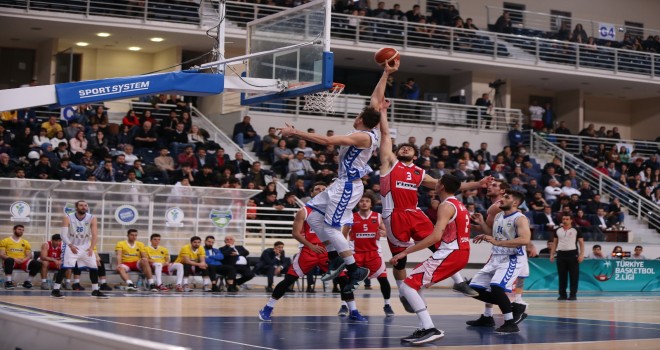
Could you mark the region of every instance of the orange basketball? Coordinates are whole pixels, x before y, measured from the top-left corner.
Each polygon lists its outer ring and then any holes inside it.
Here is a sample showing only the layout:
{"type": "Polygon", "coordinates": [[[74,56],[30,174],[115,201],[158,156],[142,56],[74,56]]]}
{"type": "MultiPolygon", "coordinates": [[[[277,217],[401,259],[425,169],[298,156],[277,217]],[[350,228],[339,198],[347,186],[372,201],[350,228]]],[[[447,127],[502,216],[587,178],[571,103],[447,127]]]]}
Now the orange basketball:
{"type": "Polygon", "coordinates": [[[400,53],[396,49],[389,47],[385,47],[380,49],[375,53],[374,58],[379,65],[384,66],[387,62],[390,66],[394,66],[395,61],[400,60],[400,53]]]}

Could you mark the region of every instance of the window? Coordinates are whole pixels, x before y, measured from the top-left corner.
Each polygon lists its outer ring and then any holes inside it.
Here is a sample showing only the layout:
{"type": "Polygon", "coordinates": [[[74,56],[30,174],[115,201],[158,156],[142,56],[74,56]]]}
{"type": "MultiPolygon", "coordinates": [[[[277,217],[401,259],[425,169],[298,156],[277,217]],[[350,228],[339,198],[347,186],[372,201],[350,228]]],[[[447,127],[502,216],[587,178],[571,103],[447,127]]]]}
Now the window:
{"type": "Polygon", "coordinates": [[[524,21],[524,12],[526,8],[524,4],[520,4],[504,2],[503,5],[503,9],[510,12],[510,18],[513,25],[518,24],[522,25],[524,21]]]}
{"type": "Polygon", "coordinates": [[[644,37],[644,27],[643,23],[629,21],[625,21],[625,32],[630,33],[633,37],[637,36],[644,37]]]}
{"type": "Polygon", "coordinates": [[[571,12],[562,11],[556,10],[551,10],[550,13],[551,14],[550,21],[550,28],[551,32],[558,32],[562,27],[563,23],[568,23],[568,25],[572,30],[571,12]]]}

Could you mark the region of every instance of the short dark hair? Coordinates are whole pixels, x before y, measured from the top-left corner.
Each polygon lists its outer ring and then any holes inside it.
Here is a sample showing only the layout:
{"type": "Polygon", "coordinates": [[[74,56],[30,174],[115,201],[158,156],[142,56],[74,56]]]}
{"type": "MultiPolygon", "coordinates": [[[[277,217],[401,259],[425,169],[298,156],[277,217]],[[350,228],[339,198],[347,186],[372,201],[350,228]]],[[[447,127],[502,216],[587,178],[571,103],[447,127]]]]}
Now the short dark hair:
{"type": "Polygon", "coordinates": [[[403,144],[399,144],[396,149],[395,154],[398,154],[398,151],[403,147],[411,147],[414,149],[415,155],[415,156],[419,156],[419,149],[415,144],[411,143],[401,143],[403,144]]]}
{"type": "Polygon", "coordinates": [[[635,249],[642,249],[644,248],[640,245],[635,246],[635,249]]]}
{"type": "Polygon", "coordinates": [[[150,237],[150,240],[154,239],[152,238],[157,238],[161,237],[161,235],[157,233],[153,233],[150,237]]]}
{"type": "Polygon", "coordinates": [[[376,109],[370,106],[366,106],[363,110],[359,115],[363,120],[364,125],[368,128],[374,128],[379,124],[380,120],[380,112],[376,109]]]}
{"type": "Polygon", "coordinates": [[[13,228],[14,232],[17,228],[21,227],[19,228],[24,228],[24,225],[20,224],[16,224],[18,225],[14,225],[13,228]]]}
{"type": "Polygon", "coordinates": [[[450,193],[455,193],[460,189],[461,183],[460,179],[457,177],[451,174],[444,174],[440,180],[441,184],[445,187],[445,192],[450,193]]]}
{"type": "Polygon", "coordinates": [[[369,195],[371,194],[364,193],[361,198],[368,198],[370,201],[372,209],[373,208],[375,204],[375,200],[374,200],[373,196],[369,195]]]}
{"type": "Polygon", "coordinates": [[[601,249],[603,248],[599,245],[597,244],[593,246],[592,249],[597,249],[595,248],[601,249]]]}
{"type": "Polygon", "coordinates": [[[136,229],[128,229],[127,234],[127,236],[134,232],[136,233],[139,231],[136,229]]]}
{"type": "Polygon", "coordinates": [[[499,186],[501,190],[506,190],[510,189],[510,185],[505,181],[500,179],[496,179],[492,181],[494,181],[499,183],[499,186]]]}
{"type": "Polygon", "coordinates": [[[281,241],[276,241],[273,246],[274,247],[281,245],[283,245],[285,244],[281,241]]]}
{"type": "Polygon", "coordinates": [[[209,235],[205,237],[205,241],[209,239],[211,239],[215,240],[215,237],[211,235],[209,235]]]}
{"type": "Polygon", "coordinates": [[[524,195],[520,192],[515,190],[509,189],[508,189],[504,192],[507,194],[512,197],[519,202],[518,207],[520,204],[521,206],[524,201],[524,195]]]}
{"type": "Polygon", "coordinates": [[[59,234],[55,234],[51,236],[51,240],[54,241],[58,241],[62,240],[61,235],[59,234]]]}
{"type": "Polygon", "coordinates": [[[192,243],[197,240],[201,241],[201,238],[198,236],[194,236],[190,238],[190,243],[192,243]]]}

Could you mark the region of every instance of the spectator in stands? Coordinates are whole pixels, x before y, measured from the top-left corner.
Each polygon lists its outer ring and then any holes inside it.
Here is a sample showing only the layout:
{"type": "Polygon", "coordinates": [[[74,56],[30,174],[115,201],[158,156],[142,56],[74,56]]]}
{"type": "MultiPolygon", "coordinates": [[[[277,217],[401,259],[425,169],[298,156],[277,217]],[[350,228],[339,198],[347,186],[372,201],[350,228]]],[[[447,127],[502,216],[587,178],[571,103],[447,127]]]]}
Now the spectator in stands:
{"type": "Polygon", "coordinates": [[[593,219],[592,224],[593,225],[599,228],[601,232],[609,230],[612,226],[612,222],[606,215],[605,209],[603,208],[598,208],[596,215],[593,219]]]}
{"type": "Polygon", "coordinates": [[[581,153],[576,156],[581,159],[586,163],[591,166],[595,166],[597,162],[597,159],[596,154],[592,151],[590,146],[588,145],[583,145],[581,153]]]}
{"type": "Polygon", "coordinates": [[[63,131],[63,127],[59,124],[56,116],[51,116],[48,121],[44,122],[41,124],[41,128],[46,130],[46,134],[45,136],[49,139],[55,137],[58,131],[63,131]]]}
{"type": "Polygon", "coordinates": [[[174,159],[170,156],[167,147],[161,148],[159,156],[154,158],[154,163],[156,166],[162,173],[166,183],[169,183],[168,178],[175,172],[174,159]]]}
{"type": "Polygon", "coordinates": [[[127,239],[117,243],[115,248],[117,264],[117,271],[120,275],[121,279],[127,284],[127,291],[138,291],[127,273],[133,271],[142,272],[148,280],[148,286],[151,291],[158,291],[154,282],[145,247],[143,243],[137,240],[138,232],[136,229],[129,229],[127,232],[127,239]]]}
{"type": "Polygon", "coordinates": [[[212,165],[206,163],[201,170],[197,172],[194,176],[194,182],[195,186],[206,187],[215,187],[219,185],[220,181],[219,175],[214,172],[212,165]]]}
{"type": "MultiPolygon", "coordinates": [[[[68,141],[65,137],[64,135],[64,131],[58,131],[54,137],[50,139],[50,143],[54,145],[58,145],[62,142],[63,142],[68,146],[69,146],[69,142],[68,141]]],[[[3,135],[2,129],[2,125],[0,125],[0,135],[3,135]]],[[[7,143],[12,143],[11,140],[7,143]]],[[[83,136],[84,138],[84,134],[83,132],[83,136]]]]}
{"type": "Polygon", "coordinates": [[[226,235],[224,239],[225,246],[221,247],[220,250],[224,257],[222,263],[230,266],[234,266],[236,273],[241,275],[241,277],[236,279],[235,284],[238,287],[242,285],[253,278],[254,274],[248,265],[246,257],[250,254],[243,246],[235,245],[235,238],[231,235],[226,235]]]}
{"type": "Polygon", "coordinates": [[[574,194],[578,196],[581,195],[580,191],[572,187],[572,183],[570,179],[566,179],[563,184],[564,186],[561,188],[563,195],[569,198],[574,194]]]}
{"type": "Polygon", "coordinates": [[[637,260],[646,260],[647,258],[642,254],[643,252],[643,248],[641,245],[637,245],[634,249],[634,253],[630,256],[630,259],[637,260]]]}
{"type": "Polygon", "coordinates": [[[245,116],[242,122],[238,123],[234,126],[233,135],[233,140],[237,143],[240,148],[244,148],[244,144],[247,143],[253,142],[253,152],[257,153],[259,157],[261,148],[260,144],[261,142],[261,138],[256,132],[250,123],[252,117],[248,116],[245,116]]]}
{"type": "Polygon", "coordinates": [[[108,123],[108,119],[107,112],[104,107],[103,105],[99,105],[94,109],[90,109],[87,114],[88,114],[88,119],[90,124],[106,124],[108,123]]]}
{"type": "Polygon", "coordinates": [[[458,177],[458,179],[462,182],[467,182],[471,175],[468,169],[467,168],[467,163],[463,161],[459,161],[458,163],[458,167],[453,173],[454,176],[458,177]]]}
{"type": "Polygon", "coordinates": [[[185,163],[180,166],[180,168],[171,175],[170,179],[170,183],[173,184],[181,183],[184,179],[188,181],[189,184],[194,183],[194,173],[192,168],[189,163],[185,163]]]}
{"type": "Polygon", "coordinates": [[[140,121],[135,112],[133,109],[129,109],[126,114],[123,118],[122,121],[122,125],[127,126],[130,128],[135,127],[139,127],[140,125],[140,121]]]}
{"type": "MultiPolygon", "coordinates": [[[[305,180],[314,180],[315,172],[309,160],[305,158],[305,152],[299,149],[296,152],[296,158],[289,160],[288,168],[287,181],[288,179],[291,187],[299,178],[305,180]]],[[[255,182],[257,185],[259,184],[255,182]]]]}
{"type": "Polygon", "coordinates": [[[585,204],[585,209],[588,214],[596,214],[598,209],[600,208],[605,209],[605,204],[601,202],[601,198],[600,194],[594,194],[591,200],[587,201],[585,204]]]}
{"type": "Polygon", "coordinates": [[[606,259],[605,255],[602,252],[602,247],[599,245],[597,244],[592,247],[592,252],[585,258],[588,259],[606,259]]]}
{"type": "MultiPolygon", "coordinates": [[[[489,93],[483,93],[481,97],[476,100],[475,106],[481,107],[480,113],[482,121],[482,125],[490,129],[490,122],[492,118],[493,108],[494,106],[490,100],[489,93]]],[[[471,125],[476,128],[476,114],[473,121],[471,125]]],[[[470,119],[469,115],[467,119],[470,119]]]]}
{"type": "Polygon", "coordinates": [[[218,275],[222,276],[227,279],[227,292],[237,292],[238,288],[234,284],[236,273],[234,267],[227,265],[223,265],[222,262],[224,256],[220,250],[213,247],[215,240],[214,236],[207,236],[205,239],[204,251],[205,249],[205,259],[208,266],[208,272],[211,282],[211,287],[210,291],[206,285],[204,291],[220,292],[218,275]]]}
{"type": "Polygon", "coordinates": [[[551,205],[553,204],[562,193],[559,182],[557,180],[551,179],[548,183],[544,190],[545,195],[544,197],[547,203],[551,205]]]}
{"type": "Polygon", "coordinates": [[[108,140],[106,139],[105,134],[101,131],[97,131],[93,133],[93,136],[89,138],[87,149],[91,149],[95,157],[99,158],[105,158],[110,153],[110,149],[108,144],[108,140]]]}
{"type": "Polygon", "coordinates": [[[215,157],[208,155],[207,152],[206,148],[202,146],[198,146],[200,147],[197,147],[195,155],[197,166],[196,170],[201,170],[202,167],[208,164],[209,165],[213,168],[217,167],[215,157]]]}
{"type": "Polygon", "coordinates": [[[47,129],[43,128],[41,128],[39,132],[39,135],[34,135],[33,137],[32,144],[36,147],[40,147],[45,144],[50,143],[50,139],[47,135],[47,129]]]}
{"type": "Polygon", "coordinates": [[[254,182],[258,189],[262,189],[266,187],[267,181],[266,176],[271,176],[275,175],[269,170],[265,170],[261,168],[261,162],[255,161],[252,165],[249,172],[248,172],[243,180],[244,186],[248,182],[254,182]]]}
{"type": "Polygon", "coordinates": [[[480,155],[482,156],[484,161],[488,163],[492,163],[493,161],[491,153],[488,150],[488,145],[485,141],[480,144],[480,149],[475,152],[475,157],[480,155]]]}
{"type": "Polygon", "coordinates": [[[467,18],[465,22],[464,27],[465,29],[476,30],[480,30],[475,24],[474,26],[474,22],[472,18],[467,18]]]}
{"type": "Polygon", "coordinates": [[[67,158],[63,158],[53,171],[51,178],[58,180],[69,180],[73,179],[74,172],[70,165],[70,160],[67,158]]]}
{"type": "Polygon", "coordinates": [[[558,222],[556,222],[552,215],[552,211],[550,206],[546,205],[543,208],[543,212],[538,214],[534,218],[534,223],[541,227],[541,232],[545,238],[552,237],[551,233],[558,227],[559,227],[558,222]]]}
{"type": "Polygon", "coordinates": [[[262,138],[261,143],[261,154],[263,158],[268,160],[269,162],[273,162],[273,151],[277,146],[279,139],[280,139],[278,135],[275,127],[269,127],[267,135],[262,138]]]}
{"type": "MultiPolygon", "coordinates": [[[[402,84],[402,97],[408,100],[418,100],[420,95],[420,91],[419,87],[415,82],[414,77],[413,79],[412,77],[407,79],[406,83],[402,84]]],[[[416,5],[412,8],[416,7],[419,8],[419,5],[416,5]]]]}
{"type": "Polygon", "coordinates": [[[619,178],[621,174],[618,169],[617,170],[616,164],[614,161],[610,161],[606,169],[607,173],[611,178],[615,179],[619,178]]]}
{"type": "Polygon", "coordinates": [[[297,155],[298,152],[302,151],[304,155],[304,159],[310,160],[311,159],[315,157],[315,155],[313,149],[307,145],[307,141],[305,140],[300,139],[296,148],[293,149],[293,153],[297,155]]]}
{"type": "Polygon", "coordinates": [[[133,169],[131,169],[127,171],[126,176],[126,180],[122,182],[124,182],[125,183],[136,184],[140,184],[143,182],[138,179],[137,178],[136,171],[133,169]]]}
{"type": "Polygon", "coordinates": [[[102,166],[98,167],[93,173],[97,180],[101,182],[115,182],[114,170],[113,165],[111,161],[105,161],[102,166]]]}
{"type": "Polygon", "coordinates": [[[273,288],[274,276],[280,276],[287,273],[290,262],[286,259],[284,248],[284,242],[278,241],[274,243],[273,248],[268,248],[263,251],[253,271],[256,274],[266,274],[268,283],[265,291],[272,294],[273,288]]]}
{"type": "Polygon", "coordinates": [[[232,173],[237,174],[242,174],[241,176],[247,175],[250,170],[251,166],[250,162],[246,160],[243,159],[243,153],[239,151],[235,155],[235,159],[230,161],[230,165],[232,169],[232,173]]]}
{"type": "Polygon", "coordinates": [[[122,153],[116,156],[113,166],[114,172],[114,178],[116,182],[124,182],[127,178],[127,174],[130,169],[130,167],[126,162],[125,156],[122,153]]]}
{"type": "Polygon", "coordinates": [[[494,179],[499,180],[506,181],[506,173],[504,168],[504,164],[495,164],[495,165],[491,170],[490,174],[494,179]]]}
{"type": "Polygon", "coordinates": [[[544,255],[549,256],[555,239],[551,238],[547,241],[547,246],[539,251],[539,255],[544,255]]]}
{"type": "Polygon", "coordinates": [[[582,43],[587,43],[588,39],[588,36],[582,25],[582,24],[577,23],[575,27],[570,36],[570,40],[571,42],[582,43]]]}
{"type": "Polygon", "coordinates": [[[545,113],[545,109],[544,109],[539,105],[538,101],[534,100],[529,107],[530,118],[531,126],[535,131],[540,131],[543,127],[543,114],[545,113]]]}
{"type": "Polygon", "coordinates": [[[273,157],[274,161],[271,169],[283,177],[286,176],[288,164],[290,160],[294,158],[292,150],[286,147],[286,140],[280,139],[277,143],[277,147],[273,151],[273,157]]]}
{"type": "Polygon", "coordinates": [[[183,265],[184,273],[183,284],[182,288],[184,292],[189,292],[193,290],[189,288],[189,282],[188,278],[191,274],[194,275],[200,272],[204,280],[204,286],[208,286],[210,284],[210,280],[208,276],[208,266],[205,260],[205,251],[201,246],[201,238],[197,236],[190,237],[190,244],[187,244],[181,248],[175,262],[183,265]]]}
{"type": "Polygon", "coordinates": [[[71,151],[73,154],[77,154],[80,156],[82,156],[86,150],[88,146],[88,142],[84,135],[84,131],[78,131],[76,134],[75,138],[72,138],[69,142],[70,147],[71,151]]]}
{"type": "Polygon", "coordinates": [[[198,165],[196,156],[193,151],[193,146],[191,145],[186,145],[184,148],[183,152],[177,155],[177,165],[178,163],[180,167],[184,164],[186,164],[190,165],[193,170],[197,169],[198,165]]]}
{"type": "Polygon", "coordinates": [[[512,32],[512,23],[510,17],[510,13],[507,11],[503,11],[503,13],[497,20],[494,26],[493,30],[498,33],[511,34],[512,32]]]}
{"type": "Polygon", "coordinates": [[[523,145],[522,134],[519,123],[517,121],[513,126],[512,130],[508,131],[508,136],[509,146],[512,148],[517,150],[519,147],[523,145]]]}
{"type": "Polygon", "coordinates": [[[592,221],[587,218],[583,209],[578,209],[575,216],[574,221],[574,226],[583,236],[585,240],[604,241],[604,236],[601,230],[598,226],[592,224],[592,221]]]}
{"type": "Polygon", "coordinates": [[[619,157],[620,161],[622,164],[626,164],[630,163],[631,158],[630,157],[629,149],[627,147],[623,146],[621,146],[619,150],[619,157]]]}
{"type": "Polygon", "coordinates": [[[591,137],[595,138],[596,136],[596,134],[595,125],[592,123],[587,126],[587,127],[580,131],[579,136],[591,137]]]}
{"type": "Polygon", "coordinates": [[[152,123],[148,121],[142,122],[142,128],[140,128],[136,134],[134,139],[135,147],[139,149],[149,149],[154,150],[157,146],[158,135],[154,127],[152,127],[152,123]]]}
{"type": "Polygon", "coordinates": [[[556,134],[571,135],[571,133],[570,129],[567,128],[565,124],[565,121],[560,121],[558,126],[555,131],[556,134]]]}
{"type": "Polygon", "coordinates": [[[165,143],[169,145],[171,153],[175,155],[179,155],[182,149],[187,151],[187,147],[194,147],[194,143],[189,142],[189,134],[185,132],[185,123],[178,123],[175,127],[175,129],[168,132],[165,137],[165,143]]]}
{"type": "Polygon", "coordinates": [[[205,131],[201,129],[197,126],[193,125],[187,135],[188,139],[187,143],[193,145],[197,148],[198,147],[208,147],[208,138],[205,134],[205,131]]]}
{"type": "Polygon", "coordinates": [[[617,139],[621,139],[621,136],[619,132],[618,127],[613,127],[612,132],[612,138],[617,139]]]}

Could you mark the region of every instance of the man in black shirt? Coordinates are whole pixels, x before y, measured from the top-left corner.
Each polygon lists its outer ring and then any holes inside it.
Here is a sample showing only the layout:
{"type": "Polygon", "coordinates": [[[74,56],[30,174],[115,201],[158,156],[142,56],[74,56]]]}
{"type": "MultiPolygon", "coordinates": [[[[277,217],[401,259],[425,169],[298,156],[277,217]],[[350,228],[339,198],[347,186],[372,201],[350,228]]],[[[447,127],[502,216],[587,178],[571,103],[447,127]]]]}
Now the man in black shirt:
{"type": "Polygon", "coordinates": [[[244,148],[244,143],[248,143],[253,142],[253,152],[255,152],[257,156],[260,156],[261,148],[261,137],[257,134],[255,130],[250,123],[252,117],[248,116],[245,116],[242,122],[238,123],[234,126],[233,135],[233,140],[237,143],[240,148],[244,148]]]}

